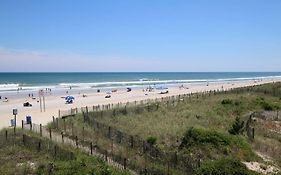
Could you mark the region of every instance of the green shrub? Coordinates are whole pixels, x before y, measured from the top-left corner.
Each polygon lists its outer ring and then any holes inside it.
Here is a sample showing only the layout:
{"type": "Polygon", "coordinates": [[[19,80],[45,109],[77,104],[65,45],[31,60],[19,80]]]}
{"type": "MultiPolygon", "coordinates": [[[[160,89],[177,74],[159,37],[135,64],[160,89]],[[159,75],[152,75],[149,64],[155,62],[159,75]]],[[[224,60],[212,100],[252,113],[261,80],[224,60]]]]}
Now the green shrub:
{"type": "Polygon", "coordinates": [[[233,104],[233,100],[229,99],[223,99],[221,103],[223,105],[229,104],[233,104]]]}
{"type": "Polygon", "coordinates": [[[189,129],[188,129],[183,138],[180,147],[187,147],[200,145],[204,145],[209,144],[215,146],[225,145],[229,145],[230,143],[230,141],[226,135],[212,130],[206,130],[195,128],[191,128],[189,129]]]}
{"type": "Polygon", "coordinates": [[[207,161],[202,164],[201,167],[198,168],[196,172],[197,175],[256,175],[258,174],[254,172],[247,169],[247,167],[238,160],[237,159],[229,158],[225,158],[223,159],[222,159],[214,161],[207,161]]]}
{"type": "Polygon", "coordinates": [[[158,138],[154,137],[151,136],[146,139],[146,140],[148,144],[153,145],[156,143],[157,139],[158,138]]]}
{"type": "Polygon", "coordinates": [[[240,117],[236,117],[235,122],[233,123],[231,128],[228,132],[231,134],[235,135],[242,134],[244,130],[244,121],[242,121],[241,122],[240,117]]]}

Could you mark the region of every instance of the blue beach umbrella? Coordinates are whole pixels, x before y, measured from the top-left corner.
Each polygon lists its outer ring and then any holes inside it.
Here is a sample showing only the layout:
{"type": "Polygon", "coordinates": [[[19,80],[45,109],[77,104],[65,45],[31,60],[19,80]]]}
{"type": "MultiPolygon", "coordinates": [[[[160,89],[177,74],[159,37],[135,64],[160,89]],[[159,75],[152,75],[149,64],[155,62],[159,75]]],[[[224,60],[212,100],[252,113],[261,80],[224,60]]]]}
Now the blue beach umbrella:
{"type": "Polygon", "coordinates": [[[65,100],[70,101],[76,99],[72,96],[69,96],[65,97],[65,100]]]}

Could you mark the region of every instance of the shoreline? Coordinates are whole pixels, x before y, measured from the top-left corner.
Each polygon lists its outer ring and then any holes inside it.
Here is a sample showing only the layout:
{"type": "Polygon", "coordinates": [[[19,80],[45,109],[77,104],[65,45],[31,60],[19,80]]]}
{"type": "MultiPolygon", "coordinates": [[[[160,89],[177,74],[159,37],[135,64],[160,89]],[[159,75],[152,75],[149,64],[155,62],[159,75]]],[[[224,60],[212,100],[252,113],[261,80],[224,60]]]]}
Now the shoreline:
{"type": "Polygon", "coordinates": [[[180,84],[173,86],[169,87],[169,94],[161,94],[156,90],[151,92],[145,91],[141,88],[132,88],[132,92],[126,92],[126,86],[122,89],[118,89],[118,91],[111,94],[111,98],[105,98],[106,93],[104,92],[96,93],[98,92],[91,92],[85,93],[86,97],[83,97],[84,94],[76,92],[72,94],[56,95],[49,95],[45,97],[46,105],[46,112],[40,112],[40,106],[38,101],[37,103],[38,98],[34,100],[28,97],[11,99],[7,102],[0,101],[0,128],[9,127],[10,125],[10,120],[14,118],[12,111],[14,108],[18,109],[17,122],[17,126],[21,126],[21,120],[25,121],[25,117],[29,115],[32,117],[32,122],[35,123],[45,125],[52,120],[53,116],[57,117],[60,110],[68,110],[72,108],[79,108],[87,106],[100,105],[122,103],[152,99],[176,95],[208,91],[213,90],[229,90],[232,88],[236,88],[269,83],[281,81],[278,77],[274,79],[265,79],[257,81],[255,80],[248,80],[228,82],[209,82],[207,87],[206,83],[183,84],[183,87],[179,88],[180,84]],[[65,104],[65,100],[62,97],[67,95],[71,95],[75,96],[74,104],[65,104]],[[23,102],[29,101],[32,105],[32,107],[23,107],[23,102]]]}

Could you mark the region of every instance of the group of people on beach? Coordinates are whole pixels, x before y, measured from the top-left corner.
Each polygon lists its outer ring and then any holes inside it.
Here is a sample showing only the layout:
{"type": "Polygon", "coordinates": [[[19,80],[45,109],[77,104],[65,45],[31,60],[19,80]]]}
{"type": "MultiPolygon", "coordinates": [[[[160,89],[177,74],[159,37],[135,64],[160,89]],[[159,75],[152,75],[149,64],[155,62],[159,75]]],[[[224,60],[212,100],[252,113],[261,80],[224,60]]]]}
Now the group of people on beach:
{"type": "MultiPolygon", "coordinates": [[[[3,102],[8,102],[8,98],[6,97],[5,96],[3,102]]],[[[2,98],[2,96],[0,96],[0,101],[2,98]]]]}

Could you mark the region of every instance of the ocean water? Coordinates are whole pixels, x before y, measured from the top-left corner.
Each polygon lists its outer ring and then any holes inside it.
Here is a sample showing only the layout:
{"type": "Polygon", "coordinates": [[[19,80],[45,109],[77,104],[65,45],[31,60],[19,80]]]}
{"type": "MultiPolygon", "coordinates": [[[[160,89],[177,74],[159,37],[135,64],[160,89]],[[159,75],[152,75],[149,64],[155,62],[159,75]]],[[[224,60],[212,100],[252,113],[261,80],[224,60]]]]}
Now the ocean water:
{"type": "Polygon", "coordinates": [[[97,72],[93,73],[0,73],[0,93],[11,94],[14,92],[18,92],[18,90],[26,92],[35,92],[41,89],[50,88],[54,90],[62,91],[70,88],[79,90],[84,89],[102,89],[126,87],[137,87],[161,84],[172,85],[186,83],[200,83],[207,82],[228,81],[232,81],[256,79],[281,78],[281,72],[133,72],[124,72],[120,73],[112,72],[100,73],[97,72]]]}

